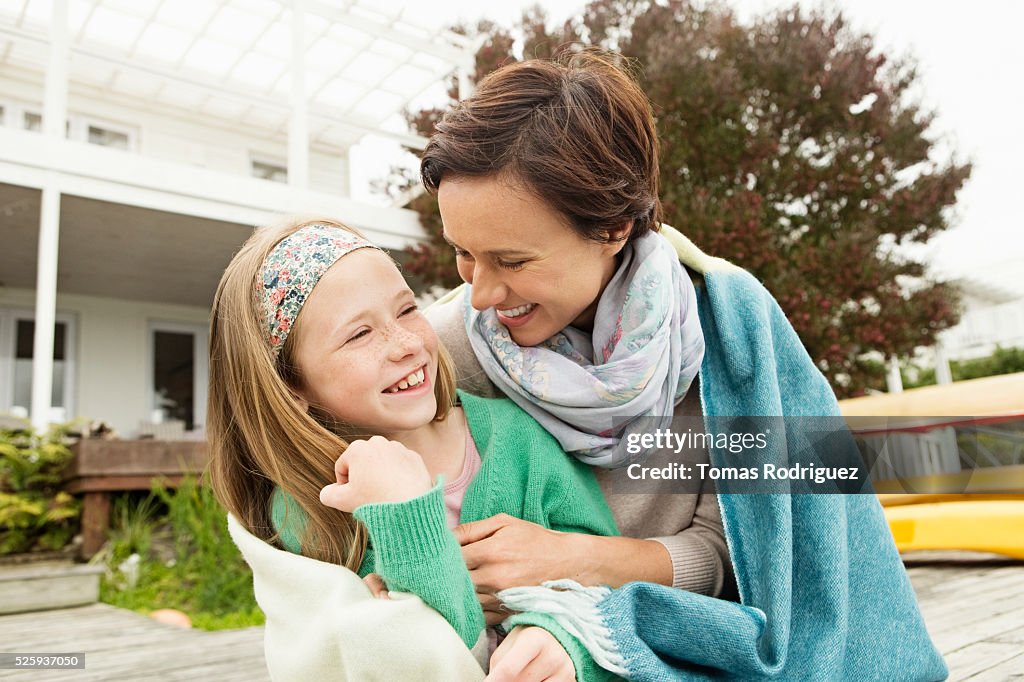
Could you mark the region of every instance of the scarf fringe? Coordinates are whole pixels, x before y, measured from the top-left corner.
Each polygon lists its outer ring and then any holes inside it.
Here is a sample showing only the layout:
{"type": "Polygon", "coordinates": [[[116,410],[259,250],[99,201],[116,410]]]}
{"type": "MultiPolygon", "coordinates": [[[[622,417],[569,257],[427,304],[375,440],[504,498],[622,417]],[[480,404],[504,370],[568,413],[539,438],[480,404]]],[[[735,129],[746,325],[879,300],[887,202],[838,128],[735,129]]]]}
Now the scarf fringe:
{"type": "Polygon", "coordinates": [[[552,617],[556,622],[585,647],[598,665],[621,677],[628,676],[625,660],[611,636],[610,630],[602,617],[599,605],[612,591],[606,587],[585,587],[572,579],[545,582],[541,587],[519,587],[502,590],[496,595],[504,604],[515,611],[527,611],[544,613],[552,617]]]}

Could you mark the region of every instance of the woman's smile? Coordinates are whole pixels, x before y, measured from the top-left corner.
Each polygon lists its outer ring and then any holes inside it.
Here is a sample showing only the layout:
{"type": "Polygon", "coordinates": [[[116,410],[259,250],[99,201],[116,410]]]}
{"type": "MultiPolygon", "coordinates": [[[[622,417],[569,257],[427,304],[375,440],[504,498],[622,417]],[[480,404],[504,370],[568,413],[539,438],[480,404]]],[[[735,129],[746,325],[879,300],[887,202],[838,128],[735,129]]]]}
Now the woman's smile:
{"type": "Polygon", "coordinates": [[[511,328],[516,327],[521,327],[527,324],[535,317],[535,313],[539,308],[538,304],[527,304],[524,305],[506,309],[495,308],[499,321],[507,327],[511,328]]]}

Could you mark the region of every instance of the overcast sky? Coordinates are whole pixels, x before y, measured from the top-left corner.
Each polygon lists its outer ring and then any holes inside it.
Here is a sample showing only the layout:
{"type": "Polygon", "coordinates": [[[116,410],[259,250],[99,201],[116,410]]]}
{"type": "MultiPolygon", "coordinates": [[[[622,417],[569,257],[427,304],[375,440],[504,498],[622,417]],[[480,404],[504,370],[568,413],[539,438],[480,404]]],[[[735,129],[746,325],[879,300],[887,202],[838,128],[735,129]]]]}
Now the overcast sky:
{"type": "MultiPolygon", "coordinates": [[[[1024,3],[1013,0],[980,0],[969,3],[958,0],[834,0],[856,27],[874,34],[880,47],[893,54],[909,53],[918,58],[925,104],[937,112],[936,132],[950,136],[956,149],[975,163],[972,178],[960,195],[957,228],[934,240],[930,258],[947,274],[1006,267],[1016,262],[1024,273],[1024,220],[1020,206],[1024,191],[1020,167],[1024,154],[1024,138],[1020,123],[1024,113],[1024,93],[1019,72],[1024,65],[1024,43],[1019,33],[1024,21],[1024,3]]],[[[383,0],[382,4],[404,5],[406,16],[426,25],[448,25],[458,20],[472,21],[483,16],[510,26],[532,2],[521,0],[481,3],[477,0],[438,0],[428,3],[402,3],[395,0],[383,0]]],[[[792,4],[781,0],[728,0],[741,17],[792,4]]],[[[561,20],[580,10],[586,3],[572,0],[555,0],[541,3],[552,19],[561,20]]],[[[809,7],[821,3],[800,2],[809,7]]]]}

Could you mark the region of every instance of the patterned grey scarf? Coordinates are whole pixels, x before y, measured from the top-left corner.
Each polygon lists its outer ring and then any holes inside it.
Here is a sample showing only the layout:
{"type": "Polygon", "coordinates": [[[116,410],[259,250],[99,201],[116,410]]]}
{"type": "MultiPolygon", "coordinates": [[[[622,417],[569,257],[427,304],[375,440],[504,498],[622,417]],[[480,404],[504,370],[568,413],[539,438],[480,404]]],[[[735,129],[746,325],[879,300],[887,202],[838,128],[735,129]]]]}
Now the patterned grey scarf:
{"type": "Polygon", "coordinates": [[[592,466],[615,468],[638,458],[625,452],[628,434],[650,431],[654,418],[670,418],[700,369],[705,345],[697,313],[695,290],[671,245],[656,233],[649,233],[623,248],[621,264],[604,290],[597,307],[594,328],[590,335],[570,326],[537,346],[523,348],[514,342],[492,307],[480,313],[471,307],[469,294],[465,298],[465,324],[473,350],[489,378],[508,396],[540,422],[557,439],[565,451],[592,466]]]}

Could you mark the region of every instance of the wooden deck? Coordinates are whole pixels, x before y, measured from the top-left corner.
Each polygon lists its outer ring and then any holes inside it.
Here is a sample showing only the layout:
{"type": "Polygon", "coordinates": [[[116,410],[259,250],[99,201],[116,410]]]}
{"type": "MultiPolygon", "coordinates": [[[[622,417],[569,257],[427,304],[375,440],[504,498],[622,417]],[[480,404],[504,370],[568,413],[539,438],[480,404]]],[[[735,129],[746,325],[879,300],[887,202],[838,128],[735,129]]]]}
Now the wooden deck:
{"type": "Polygon", "coordinates": [[[970,680],[974,682],[1001,682],[1007,680],[1024,680],[1024,561],[1009,559],[995,555],[960,552],[921,552],[904,554],[904,560],[930,633],[936,645],[944,656],[950,671],[950,680],[970,680]]]}
{"type": "MultiPolygon", "coordinates": [[[[209,632],[176,629],[135,613],[100,604],[78,608],[0,617],[0,647],[3,651],[29,653],[86,652],[86,670],[42,671],[0,670],[0,679],[40,681],[84,680],[214,680],[224,682],[269,680],[262,653],[262,628],[209,632]]],[[[987,555],[948,552],[905,555],[907,566],[932,638],[947,659],[952,681],[999,682],[1006,680],[1024,680],[1024,562],[987,555]]]]}
{"type": "Polygon", "coordinates": [[[137,613],[103,604],[95,604],[78,608],[0,616],[0,646],[4,652],[39,653],[85,652],[85,670],[0,670],[0,679],[46,682],[61,680],[88,681],[126,681],[215,680],[219,682],[258,682],[269,680],[263,657],[263,632],[261,627],[211,632],[184,630],[157,622],[137,613]]]}

